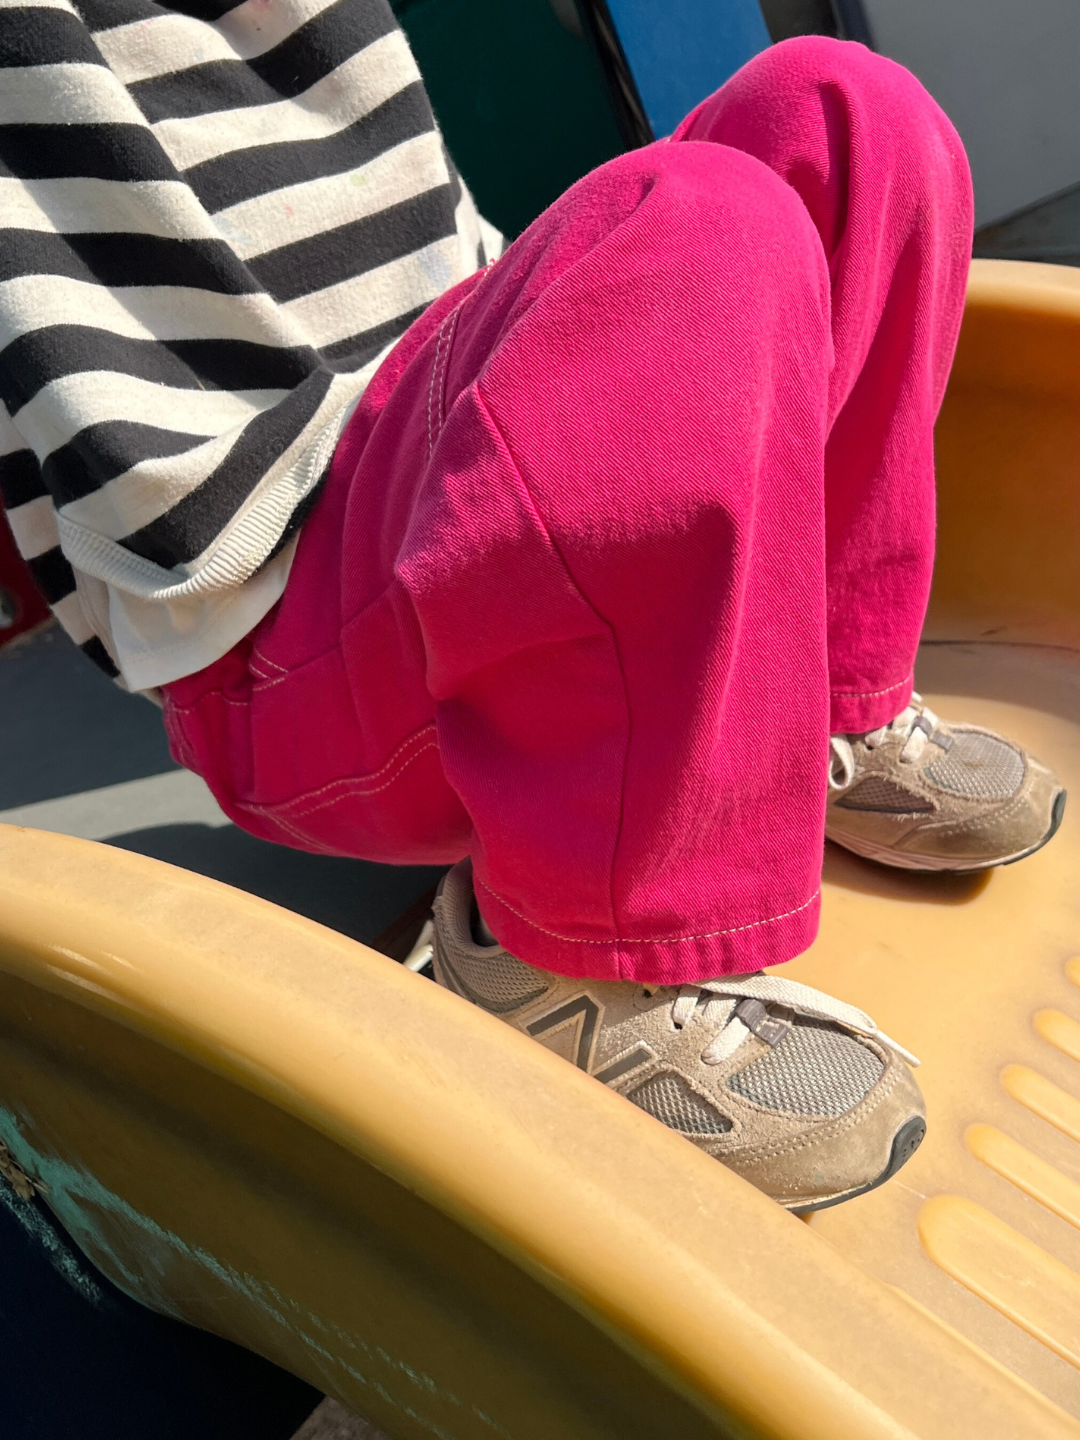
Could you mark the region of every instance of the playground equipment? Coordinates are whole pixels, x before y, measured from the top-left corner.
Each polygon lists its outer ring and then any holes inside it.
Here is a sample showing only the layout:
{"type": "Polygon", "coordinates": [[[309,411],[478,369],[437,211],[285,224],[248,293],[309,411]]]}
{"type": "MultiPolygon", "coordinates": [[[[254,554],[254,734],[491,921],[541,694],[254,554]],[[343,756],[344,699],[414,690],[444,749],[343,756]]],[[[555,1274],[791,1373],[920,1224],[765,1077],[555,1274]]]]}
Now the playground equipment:
{"type": "MultiPolygon", "coordinates": [[[[1056,842],[1023,864],[974,878],[884,872],[843,853],[827,856],[822,936],[787,972],[862,1006],[920,1056],[931,1127],[918,1155],[884,1188],[803,1223],[584,1074],[388,958],[262,901],[158,862],[66,837],[0,826],[0,1169],[11,1185],[35,1188],[90,1259],[132,1296],[256,1350],[373,1420],[394,1440],[601,1440],[773,1437],[777,1440],[1080,1437],[1080,909],[1076,888],[1080,827],[1068,814],[1056,842]]],[[[940,552],[918,683],[936,709],[1002,727],[1080,789],[1080,489],[1080,271],[1010,262],[975,262],[958,356],[938,429],[940,552]]]]}

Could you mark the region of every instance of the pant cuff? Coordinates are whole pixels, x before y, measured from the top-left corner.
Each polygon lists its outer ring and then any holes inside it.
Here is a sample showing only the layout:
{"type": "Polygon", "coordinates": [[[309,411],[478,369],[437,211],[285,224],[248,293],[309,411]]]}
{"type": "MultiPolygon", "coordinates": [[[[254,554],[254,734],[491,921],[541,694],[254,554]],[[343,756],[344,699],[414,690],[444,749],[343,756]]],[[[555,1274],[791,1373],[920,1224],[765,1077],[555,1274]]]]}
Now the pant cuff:
{"type": "Polygon", "coordinates": [[[914,684],[913,674],[909,675],[889,688],[864,692],[830,691],[830,734],[859,734],[889,723],[909,704],[914,684]]]}
{"type": "Polygon", "coordinates": [[[478,887],[481,911],[506,950],[533,965],[563,975],[601,980],[675,985],[753,971],[790,960],[807,949],[816,937],[820,912],[820,890],[784,914],[702,933],[641,940],[622,938],[583,940],[557,935],[524,918],[486,887],[478,887]]]}

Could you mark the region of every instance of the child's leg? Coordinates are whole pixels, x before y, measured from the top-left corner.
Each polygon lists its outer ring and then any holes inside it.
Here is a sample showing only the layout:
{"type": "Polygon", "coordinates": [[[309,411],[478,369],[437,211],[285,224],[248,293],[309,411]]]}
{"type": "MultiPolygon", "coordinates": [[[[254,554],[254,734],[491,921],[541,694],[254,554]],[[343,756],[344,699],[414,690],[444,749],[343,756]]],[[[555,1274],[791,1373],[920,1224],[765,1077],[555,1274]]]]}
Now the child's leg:
{"type": "Polygon", "coordinates": [[[423,529],[400,566],[433,649],[443,766],[474,822],[472,851],[480,908],[503,944],[539,965],[573,974],[670,982],[758,967],[797,955],[816,933],[827,725],[821,473],[829,356],[827,275],[812,224],[793,192],[753,159],[718,146],[657,146],[620,160],[578,185],[529,233],[463,312],[448,373],[451,390],[462,388],[438,445],[423,529]]]}
{"type": "Polygon", "coordinates": [[[779,962],[802,951],[815,933],[823,828],[828,726],[822,469],[830,366],[828,270],[817,234],[795,191],[751,156],[713,144],[659,144],[616,160],[568,191],[454,307],[451,296],[389,360],[341,445],[327,492],[303,532],[285,599],[244,648],[210,672],[170,687],[171,725],[182,758],[203,772],[235,818],[284,840],[402,861],[472,852],[483,913],[502,943],[536,965],[570,974],[676,982],[779,962]]]}
{"type": "Polygon", "coordinates": [[[932,556],[930,434],[960,316],[968,213],[964,159],[938,153],[948,132],[913,80],[906,100],[882,63],[855,48],[808,44],[766,55],[687,122],[682,139],[729,142],[658,144],[604,166],[560,199],[483,278],[435,305],[388,359],[339,447],[325,494],[302,535],[287,592],[274,615],[216,668],[171,687],[166,711],[180,757],[204,772],[235,819],[288,842],[401,861],[472,854],[479,906],[503,947],[477,945],[470,915],[474,877],[458,866],[437,903],[437,978],[574,1061],[795,1209],[833,1203],[886,1180],[916,1147],[925,1127],[918,1087],[868,1016],[772,976],[657,989],[790,959],[814,938],[823,837],[831,659],[839,723],[873,723],[881,689],[886,719],[905,698],[932,556]],[[926,193],[914,172],[924,163],[954,173],[951,200],[940,175],[926,193]],[[930,131],[918,145],[886,144],[888,124],[930,131]]]}
{"type": "Polygon", "coordinates": [[[950,727],[911,697],[912,669],[929,590],[934,530],[933,426],[942,398],[962,312],[972,226],[970,179],[961,144],[945,116],[909,72],[857,46],[817,38],[780,45],[756,58],[683,124],[679,137],[735,145],[767,164],[798,192],[814,221],[830,267],[834,355],[825,459],[826,577],[832,733],[837,765],[826,824],[829,837],[869,858],[910,869],[971,870],[1019,859],[1046,843],[1061,821],[1065,795],[1055,775],[1012,742],[975,726],[950,727]]]}
{"type": "Polygon", "coordinates": [[[943,396],[962,314],[972,232],[971,182],[962,143],[941,110],[909,71],[856,45],[814,37],[787,42],[760,54],[686,120],[674,138],[729,144],[758,158],[798,192],[820,235],[831,277],[834,360],[829,396],[829,433],[825,459],[829,669],[833,731],[864,731],[887,722],[907,704],[932,571],[934,526],[933,425],[943,396]]]}

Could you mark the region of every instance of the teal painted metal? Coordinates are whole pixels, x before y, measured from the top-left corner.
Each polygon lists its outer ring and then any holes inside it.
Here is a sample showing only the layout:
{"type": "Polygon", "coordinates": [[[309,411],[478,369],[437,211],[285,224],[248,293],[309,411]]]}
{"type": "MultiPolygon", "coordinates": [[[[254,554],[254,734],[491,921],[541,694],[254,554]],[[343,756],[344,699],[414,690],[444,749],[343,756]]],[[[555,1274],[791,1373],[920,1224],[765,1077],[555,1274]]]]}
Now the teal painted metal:
{"type": "Polygon", "coordinates": [[[725,81],[752,56],[770,45],[771,41],[758,0],[607,0],[607,7],[654,136],[669,135],[686,113],[725,81]]]}
{"type": "MultiPolygon", "coordinates": [[[[394,9],[409,38],[450,151],[485,216],[511,239],[578,178],[624,149],[600,63],[589,40],[561,23],[549,0],[394,0],[394,9]]],[[[572,20],[574,10],[560,9],[572,20]]]]}

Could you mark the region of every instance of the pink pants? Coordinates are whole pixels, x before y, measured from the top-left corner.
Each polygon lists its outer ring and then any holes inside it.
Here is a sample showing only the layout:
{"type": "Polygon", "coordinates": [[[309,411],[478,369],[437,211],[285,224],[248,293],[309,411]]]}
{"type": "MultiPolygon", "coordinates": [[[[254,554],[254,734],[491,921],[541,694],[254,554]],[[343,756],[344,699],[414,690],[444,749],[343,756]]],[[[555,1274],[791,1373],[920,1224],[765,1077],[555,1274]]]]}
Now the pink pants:
{"type": "Polygon", "coordinates": [[[785,961],[804,949],[817,931],[829,730],[861,731],[886,722],[906,705],[931,574],[934,530],[933,431],[960,325],[972,227],[969,172],[958,135],[910,73],[856,45],[809,37],[761,53],[665,141],[618,158],[577,183],[489,268],[435,302],[385,361],[341,441],[323,492],[302,533],[286,595],[255,631],[218,663],[167,688],[166,715],[177,758],[205,776],[229,816],[254,834],[310,850],[402,863],[449,862],[472,853],[481,911],[501,942],[531,963],[567,974],[676,983],[785,961]]]}

